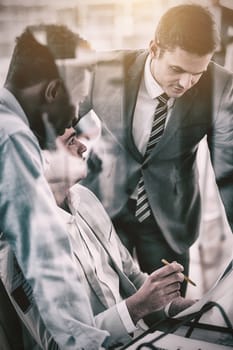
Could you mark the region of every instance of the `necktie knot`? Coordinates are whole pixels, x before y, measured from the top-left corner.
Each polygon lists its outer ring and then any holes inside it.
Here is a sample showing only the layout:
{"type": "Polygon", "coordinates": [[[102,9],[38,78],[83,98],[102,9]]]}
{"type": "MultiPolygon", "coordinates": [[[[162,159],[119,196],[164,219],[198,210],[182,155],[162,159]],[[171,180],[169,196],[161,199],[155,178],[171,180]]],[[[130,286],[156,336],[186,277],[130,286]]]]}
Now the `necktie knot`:
{"type": "Polygon", "coordinates": [[[169,99],[169,96],[165,93],[164,93],[159,96],[157,98],[161,104],[166,105],[169,99]]]}

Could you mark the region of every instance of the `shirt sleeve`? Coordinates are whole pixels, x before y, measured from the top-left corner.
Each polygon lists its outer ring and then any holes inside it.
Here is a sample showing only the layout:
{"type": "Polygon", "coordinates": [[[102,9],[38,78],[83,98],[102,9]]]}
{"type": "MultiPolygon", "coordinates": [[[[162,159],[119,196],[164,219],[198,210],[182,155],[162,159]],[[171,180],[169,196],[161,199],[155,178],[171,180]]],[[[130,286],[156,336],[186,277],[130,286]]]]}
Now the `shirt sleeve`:
{"type": "Polygon", "coordinates": [[[117,309],[118,312],[122,322],[124,325],[128,333],[130,333],[134,332],[137,328],[132,320],[131,316],[130,315],[125,301],[122,301],[116,305],[117,309]]]}
{"type": "Polygon", "coordinates": [[[170,306],[172,303],[172,301],[166,305],[164,309],[164,312],[167,317],[169,317],[169,310],[170,306]]]}
{"type": "Polygon", "coordinates": [[[97,329],[95,323],[88,298],[83,290],[76,271],[68,238],[65,227],[57,214],[57,208],[51,192],[43,174],[40,151],[39,147],[28,132],[18,132],[12,136],[4,135],[1,128],[0,141],[0,194],[0,220],[0,231],[4,232],[1,238],[7,241],[13,250],[25,277],[31,286],[35,300],[43,320],[51,334],[62,349],[72,349],[76,350],[82,348],[93,350],[101,347],[109,333],[97,329]]]}

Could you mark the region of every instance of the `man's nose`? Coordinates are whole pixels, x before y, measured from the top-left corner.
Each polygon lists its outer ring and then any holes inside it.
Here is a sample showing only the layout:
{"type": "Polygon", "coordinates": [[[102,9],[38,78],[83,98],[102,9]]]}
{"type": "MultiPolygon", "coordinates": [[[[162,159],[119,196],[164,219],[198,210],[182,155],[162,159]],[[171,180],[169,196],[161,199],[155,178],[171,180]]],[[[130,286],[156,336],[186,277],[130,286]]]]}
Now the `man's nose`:
{"type": "Polygon", "coordinates": [[[86,152],[87,148],[86,145],[84,145],[81,141],[77,140],[76,139],[77,147],[77,152],[80,156],[81,155],[85,152],[86,152]]]}
{"type": "Polygon", "coordinates": [[[187,90],[188,89],[192,86],[192,74],[187,73],[183,73],[180,77],[179,81],[179,85],[183,88],[187,90]]]}

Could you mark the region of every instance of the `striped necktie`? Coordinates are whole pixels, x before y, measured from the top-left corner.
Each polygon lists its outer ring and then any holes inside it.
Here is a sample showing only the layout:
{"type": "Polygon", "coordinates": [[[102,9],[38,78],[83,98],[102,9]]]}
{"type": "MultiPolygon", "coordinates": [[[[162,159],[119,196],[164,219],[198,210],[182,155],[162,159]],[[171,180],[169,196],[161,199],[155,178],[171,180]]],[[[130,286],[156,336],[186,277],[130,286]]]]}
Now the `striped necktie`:
{"type": "MultiPolygon", "coordinates": [[[[167,102],[169,97],[164,93],[157,98],[159,102],[155,110],[154,115],[150,136],[147,144],[146,151],[144,157],[144,162],[148,158],[151,152],[154,147],[159,141],[162,136],[164,130],[167,113],[167,102]]],[[[140,222],[142,222],[151,215],[151,211],[145,189],[144,184],[143,174],[142,173],[138,184],[138,188],[136,204],[136,210],[135,215],[140,222]]]]}

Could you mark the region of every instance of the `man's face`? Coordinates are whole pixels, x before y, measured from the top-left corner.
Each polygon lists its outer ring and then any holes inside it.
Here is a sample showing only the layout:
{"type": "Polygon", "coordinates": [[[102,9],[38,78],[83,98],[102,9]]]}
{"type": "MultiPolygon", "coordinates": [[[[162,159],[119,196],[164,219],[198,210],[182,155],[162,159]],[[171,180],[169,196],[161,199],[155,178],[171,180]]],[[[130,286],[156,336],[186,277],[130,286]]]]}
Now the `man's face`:
{"type": "Polygon", "coordinates": [[[65,130],[64,134],[58,137],[58,138],[65,147],[69,153],[78,158],[80,158],[84,160],[83,155],[83,154],[87,149],[85,145],[79,140],[76,132],[74,128],[72,127],[70,127],[65,130]]]}
{"type": "Polygon", "coordinates": [[[69,188],[86,176],[87,170],[87,165],[85,160],[83,154],[86,150],[86,146],[79,141],[77,137],[76,132],[73,128],[68,128],[63,135],[57,138],[57,149],[55,152],[51,152],[45,153],[45,159],[48,164],[45,173],[46,178],[49,183],[58,205],[61,205],[67,195],[69,188]]]}
{"type": "Polygon", "coordinates": [[[72,156],[76,158],[77,159],[73,159],[73,169],[75,169],[76,173],[77,181],[85,177],[86,175],[87,169],[87,165],[84,157],[83,155],[85,151],[86,153],[87,148],[78,138],[77,134],[74,128],[72,127],[66,129],[64,134],[58,137],[58,140],[62,143],[65,148],[72,156]]]}
{"type": "Polygon", "coordinates": [[[202,75],[207,69],[209,63],[212,56],[212,54],[208,54],[203,56],[199,56],[195,54],[185,51],[177,46],[173,51],[167,51],[161,52],[161,48],[152,43],[150,52],[151,58],[151,72],[154,78],[167,94],[170,97],[176,98],[180,97],[188,90],[192,87],[198,82],[202,75]]]}

